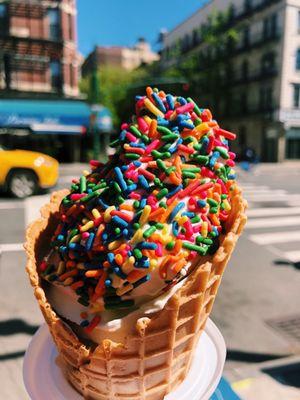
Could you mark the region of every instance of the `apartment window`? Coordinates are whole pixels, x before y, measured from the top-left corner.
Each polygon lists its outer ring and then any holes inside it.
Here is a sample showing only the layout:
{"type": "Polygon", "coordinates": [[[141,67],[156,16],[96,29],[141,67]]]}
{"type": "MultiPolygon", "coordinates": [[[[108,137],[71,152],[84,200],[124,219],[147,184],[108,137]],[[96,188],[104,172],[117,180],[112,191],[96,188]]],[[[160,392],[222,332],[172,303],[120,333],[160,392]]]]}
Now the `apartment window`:
{"type": "Polygon", "coordinates": [[[274,70],[275,64],[275,54],[272,52],[271,52],[263,55],[261,59],[261,72],[264,73],[272,72],[274,70]]]}
{"type": "Polygon", "coordinates": [[[71,64],[70,63],[69,67],[70,81],[70,85],[72,89],[74,86],[74,80],[73,65],[71,64]]]}
{"type": "Polygon", "coordinates": [[[293,98],[294,104],[294,108],[300,108],[300,84],[294,84],[294,100],[293,98]]]}
{"type": "Polygon", "coordinates": [[[6,6],[7,8],[6,4],[1,3],[0,6],[0,18],[5,18],[7,14],[7,10],[6,6]]]}
{"type": "Polygon", "coordinates": [[[242,93],[240,99],[240,108],[242,113],[247,113],[248,111],[248,97],[246,92],[244,93],[242,93]]]}
{"type": "Polygon", "coordinates": [[[60,14],[59,9],[54,8],[52,9],[48,9],[47,16],[48,16],[49,28],[49,38],[53,40],[57,40],[61,37],[60,22],[60,14]]]}
{"type": "Polygon", "coordinates": [[[74,40],[73,23],[73,18],[72,14],[68,14],[68,26],[69,36],[69,40],[72,41],[74,40]]]}
{"type": "Polygon", "coordinates": [[[268,38],[270,34],[270,21],[269,17],[268,17],[263,20],[263,35],[264,39],[268,38]]]}
{"type": "Polygon", "coordinates": [[[182,51],[184,52],[189,50],[190,44],[190,38],[188,34],[186,34],[183,40],[182,45],[182,51]]]}
{"type": "Polygon", "coordinates": [[[270,26],[271,34],[272,36],[276,36],[278,28],[278,14],[277,13],[273,14],[270,18],[270,26]]]}
{"type": "Polygon", "coordinates": [[[51,84],[52,88],[56,90],[60,90],[62,87],[62,79],[61,64],[60,62],[55,60],[50,62],[50,72],[51,84]]]}
{"type": "Polygon", "coordinates": [[[5,53],[3,57],[4,72],[5,84],[6,89],[10,89],[11,83],[11,72],[12,67],[11,66],[11,55],[7,53],[5,53]]]}
{"type": "Polygon", "coordinates": [[[273,106],[273,88],[271,87],[261,87],[260,90],[260,109],[264,111],[269,110],[271,110],[273,106]]]}
{"type": "Polygon", "coordinates": [[[236,11],[235,7],[233,3],[231,3],[229,7],[228,14],[228,19],[231,23],[233,21],[236,13],[236,11]]]}
{"type": "Polygon", "coordinates": [[[300,70],[300,47],[297,51],[296,56],[296,69],[299,70],[300,70]]]}
{"type": "Polygon", "coordinates": [[[245,11],[250,11],[252,7],[252,0],[245,0],[244,3],[244,7],[245,11]]]}
{"type": "Polygon", "coordinates": [[[0,33],[5,33],[7,29],[7,22],[8,24],[7,15],[7,5],[2,3],[0,5],[0,33]]]}
{"type": "Polygon", "coordinates": [[[249,44],[250,40],[250,31],[249,27],[245,27],[243,33],[243,43],[246,48],[249,44]]]}
{"type": "Polygon", "coordinates": [[[268,17],[266,17],[263,21],[263,35],[264,39],[267,39],[276,36],[276,35],[278,31],[278,16],[276,13],[268,17]]]}
{"type": "Polygon", "coordinates": [[[195,29],[194,31],[193,29],[193,46],[197,46],[199,42],[198,33],[199,32],[195,29]]]}
{"type": "Polygon", "coordinates": [[[246,80],[248,77],[249,68],[249,64],[247,60],[244,60],[241,67],[241,74],[243,79],[246,80]]]}
{"type": "Polygon", "coordinates": [[[266,96],[266,101],[265,108],[268,109],[272,109],[273,105],[273,89],[272,87],[268,87],[267,89],[266,87],[266,93],[265,98],[266,96]]]}

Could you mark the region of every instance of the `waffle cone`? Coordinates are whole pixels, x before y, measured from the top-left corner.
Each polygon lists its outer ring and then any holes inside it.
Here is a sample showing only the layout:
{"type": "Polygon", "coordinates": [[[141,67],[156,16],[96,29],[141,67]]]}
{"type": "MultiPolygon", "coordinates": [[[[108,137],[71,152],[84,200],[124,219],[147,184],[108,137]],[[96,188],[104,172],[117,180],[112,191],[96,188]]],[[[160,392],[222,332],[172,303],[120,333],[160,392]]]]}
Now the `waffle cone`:
{"type": "Polygon", "coordinates": [[[220,282],[225,268],[246,221],[245,211],[246,203],[238,192],[232,200],[232,211],[226,227],[227,234],[221,238],[220,246],[214,255],[201,260],[180,289],[170,297],[163,309],[146,317],[138,318],[126,332],[125,340],[117,344],[108,337],[100,345],[84,339],[78,326],[61,318],[52,308],[47,299],[37,271],[37,267],[49,249],[49,241],[57,224],[57,213],[61,199],[66,195],[66,191],[53,193],[50,203],[41,209],[41,218],[31,224],[27,229],[25,247],[28,258],[26,267],[35,296],[46,321],[63,363],[66,376],[71,383],[86,399],[109,400],[160,400],[182,382],[188,373],[195,347],[202,332],[213,305],[220,282]]]}

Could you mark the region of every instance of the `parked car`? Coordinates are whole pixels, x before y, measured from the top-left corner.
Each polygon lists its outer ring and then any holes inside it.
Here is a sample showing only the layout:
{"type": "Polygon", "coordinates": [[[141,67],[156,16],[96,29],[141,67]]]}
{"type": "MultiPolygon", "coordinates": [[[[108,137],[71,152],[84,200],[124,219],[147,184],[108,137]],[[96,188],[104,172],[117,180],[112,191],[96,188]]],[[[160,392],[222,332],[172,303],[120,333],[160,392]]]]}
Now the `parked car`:
{"type": "Polygon", "coordinates": [[[58,177],[58,161],[51,157],[41,153],[24,150],[8,150],[0,146],[0,186],[11,195],[18,198],[24,198],[34,194],[41,189],[47,189],[56,185],[58,177]]]}

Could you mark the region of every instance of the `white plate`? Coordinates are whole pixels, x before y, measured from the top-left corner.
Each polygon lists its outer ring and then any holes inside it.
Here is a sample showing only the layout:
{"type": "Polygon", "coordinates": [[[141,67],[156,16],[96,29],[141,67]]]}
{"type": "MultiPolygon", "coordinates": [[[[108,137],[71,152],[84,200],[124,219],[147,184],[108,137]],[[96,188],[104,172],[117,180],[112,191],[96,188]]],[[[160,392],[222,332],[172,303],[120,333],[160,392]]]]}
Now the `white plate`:
{"type": "MultiPolygon", "coordinates": [[[[46,325],[44,323],[34,335],[26,352],[23,367],[23,377],[26,389],[32,400],[83,400],[82,396],[75,391],[65,378],[62,372],[56,363],[57,351],[46,325]]],[[[221,377],[226,357],[226,349],[224,340],[220,332],[214,323],[208,319],[205,330],[201,336],[190,371],[186,379],[176,390],[165,397],[165,400],[208,400],[212,395],[217,387],[221,377]]]]}

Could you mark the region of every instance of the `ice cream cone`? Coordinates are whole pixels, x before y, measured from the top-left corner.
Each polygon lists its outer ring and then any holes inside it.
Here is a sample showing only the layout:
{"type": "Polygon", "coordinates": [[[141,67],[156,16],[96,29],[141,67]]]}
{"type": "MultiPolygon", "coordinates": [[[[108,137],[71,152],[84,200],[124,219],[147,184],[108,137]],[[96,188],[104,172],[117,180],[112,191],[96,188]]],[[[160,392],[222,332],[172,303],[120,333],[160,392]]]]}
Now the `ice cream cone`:
{"type": "Polygon", "coordinates": [[[219,248],[213,256],[199,258],[198,262],[183,284],[169,299],[162,310],[136,320],[123,342],[116,343],[108,337],[99,344],[87,340],[81,334],[81,327],[60,317],[51,306],[47,299],[37,271],[37,267],[47,252],[50,240],[57,223],[59,205],[62,198],[66,195],[66,190],[52,194],[51,203],[41,209],[41,217],[27,228],[25,248],[28,256],[27,269],[34,292],[62,360],[67,378],[85,399],[110,400],[116,399],[139,400],[160,400],[182,382],[188,373],[195,347],[202,332],[213,305],[222,275],[246,221],[245,210],[246,204],[238,190],[232,199],[232,210],[226,224],[226,235],[221,236],[219,248]]]}

